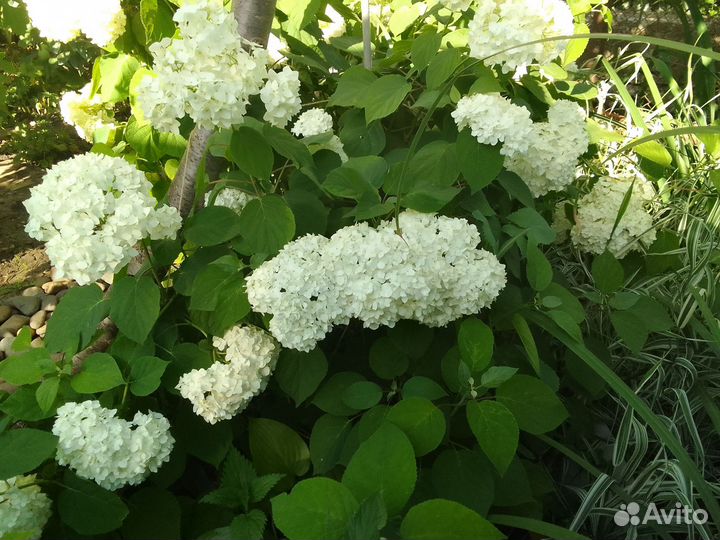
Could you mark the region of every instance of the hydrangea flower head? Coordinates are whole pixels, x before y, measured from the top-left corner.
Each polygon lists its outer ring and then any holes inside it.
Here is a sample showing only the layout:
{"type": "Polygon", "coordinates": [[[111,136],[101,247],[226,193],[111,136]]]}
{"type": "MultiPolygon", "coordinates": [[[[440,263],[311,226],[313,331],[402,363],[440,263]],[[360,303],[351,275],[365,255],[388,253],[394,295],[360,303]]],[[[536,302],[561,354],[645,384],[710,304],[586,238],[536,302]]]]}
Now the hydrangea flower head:
{"type": "Polygon", "coordinates": [[[103,408],[98,401],[86,401],[79,403],[69,402],[57,409],[57,417],[51,431],[58,437],[57,461],[61,465],[67,465],[81,477],[92,480],[105,489],[114,490],[127,485],[137,485],[169,459],[175,441],[170,432],[170,424],[164,416],[156,412],[143,413],[137,412],[131,422],[117,417],[116,410],[103,408]]]}
{"type": "Polygon", "coordinates": [[[31,196],[24,204],[30,217],[25,229],[31,237],[46,243],[46,251],[60,277],[69,277],[82,285],[97,280],[106,273],[115,273],[137,255],[134,245],[144,238],[158,239],[174,237],[181,225],[181,217],[174,208],[166,207],[156,210],[156,201],[151,194],[152,186],[143,173],[121,158],[89,153],[56,164],[45,175],[41,184],[31,189],[31,196]]]}
{"type": "Polygon", "coordinates": [[[235,326],[226,332],[223,337],[213,337],[213,345],[218,352],[224,355],[224,359],[214,363],[206,369],[195,369],[185,374],[180,378],[177,388],[182,396],[192,402],[194,412],[211,424],[231,418],[246,408],[252,399],[264,390],[277,362],[280,348],[275,340],[260,328],[249,326],[235,326]]]}
{"type": "Polygon", "coordinates": [[[88,83],[78,92],[70,91],[63,94],[59,104],[62,117],[66,123],[75,127],[79,136],[89,142],[93,142],[95,130],[105,127],[114,127],[114,118],[102,102],[98,94],[90,98],[92,84],[88,83]]]}
{"type": "Polygon", "coordinates": [[[298,137],[310,137],[323,134],[328,133],[333,131],[333,120],[330,114],[319,108],[314,108],[306,111],[301,114],[296,121],[292,129],[292,133],[298,137]]]}
{"type": "Polygon", "coordinates": [[[17,476],[4,480],[0,480],[0,538],[17,538],[40,539],[42,531],[51,514],[52,501],[40,489],[35,483],[35,475],[17,476]]]}
{"type": "Polygon", "coordinates": [[[277,127],[284,128],[293,116],[301,111],[301,101],[299,95],[300,85],[299,74],[286,66],[281,72],[268,71],[268,80],[260,92],[260,97],[266,108],[264,120],[277,127]]]}
{"type": "MultiPolygon", "coordinates": [[[[214,206],[220,206],[229,208],[240,214],[249,201],[258,197],[253,195],[232,187],[226,187],[217,193],[213,203],[214,206]]],[[[210,192],[205,197],[205,206],[208,206],[210,202],[210,192]]]]}

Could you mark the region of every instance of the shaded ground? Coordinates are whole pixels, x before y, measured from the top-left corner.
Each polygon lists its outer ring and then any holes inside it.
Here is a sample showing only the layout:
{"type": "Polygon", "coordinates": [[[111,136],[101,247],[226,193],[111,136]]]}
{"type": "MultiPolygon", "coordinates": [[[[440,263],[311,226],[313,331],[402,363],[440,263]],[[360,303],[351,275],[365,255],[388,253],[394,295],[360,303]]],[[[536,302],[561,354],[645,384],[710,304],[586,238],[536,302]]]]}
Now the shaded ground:
{"type": "Polygon", "coordinates": [[[0,297],[25,285],[45,281],[49,275],[49,262],[39,243],[28,237],[24,230],[27,217],[22,202],[29,197],[29,188],[40,182],[42,171],[36,168],[16,164],[9,158],[0,156],[0,297]]]}

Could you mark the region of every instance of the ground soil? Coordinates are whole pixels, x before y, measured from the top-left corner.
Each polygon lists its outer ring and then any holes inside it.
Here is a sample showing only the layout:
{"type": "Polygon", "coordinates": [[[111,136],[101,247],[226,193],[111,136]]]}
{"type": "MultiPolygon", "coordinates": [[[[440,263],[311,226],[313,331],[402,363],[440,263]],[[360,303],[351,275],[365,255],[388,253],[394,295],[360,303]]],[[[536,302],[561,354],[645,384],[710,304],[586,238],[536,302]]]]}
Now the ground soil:
{"type": "Polygon", "coordinates": [[[33,167],[16,164],[9,157],[0,157],[0,298],[25,286],[46,281],[49,275],[50,265],[44,251],[36,241],[28,237],[24,230],[27,214],[22,204],[29,196],[29,189],[41,181],[42,170],[33,167]]]}

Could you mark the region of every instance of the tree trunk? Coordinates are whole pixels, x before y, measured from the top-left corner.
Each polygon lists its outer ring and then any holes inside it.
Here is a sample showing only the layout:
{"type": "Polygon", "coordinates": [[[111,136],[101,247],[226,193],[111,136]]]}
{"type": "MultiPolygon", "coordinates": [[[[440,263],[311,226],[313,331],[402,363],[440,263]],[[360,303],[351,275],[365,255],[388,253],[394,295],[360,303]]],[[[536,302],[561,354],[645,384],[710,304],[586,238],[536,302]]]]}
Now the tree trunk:
{"type": "MultiPolygon", "coordinates": [[[[196,127],[191,133],[186,151],[182,158],[175,178],[171,185],[168,195],[168,203],[179,211],[183,218],[187,217],[192,210],[198,173],[213,131],[196,127]]],[[[234,15],[238,24],[239,35],[244,39],[266,48],[274,16],[276,0],[233,0],[234,15]]]]}

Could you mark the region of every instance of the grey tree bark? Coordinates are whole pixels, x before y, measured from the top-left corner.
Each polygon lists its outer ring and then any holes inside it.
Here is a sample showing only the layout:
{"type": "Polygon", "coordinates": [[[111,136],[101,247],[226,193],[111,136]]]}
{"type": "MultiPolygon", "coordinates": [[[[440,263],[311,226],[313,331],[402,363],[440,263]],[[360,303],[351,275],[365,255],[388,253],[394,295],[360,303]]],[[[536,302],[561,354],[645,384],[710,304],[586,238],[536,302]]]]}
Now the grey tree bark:
{"type": "MultiPolygon", "coordinates": [[[[168,195],[168,203],[179,211],[183,218],[187,217],[192,209],[199,170],[213,132],[209,130],[195,127],[191,133],[186,151],[181,160],[174,180],[171,185],[168,195]]],[[[234,15],[238,24],[238,33],[244,39],[255,43],[266,48],[274,16],[276,0],[233,0],[234,15]]]]}

